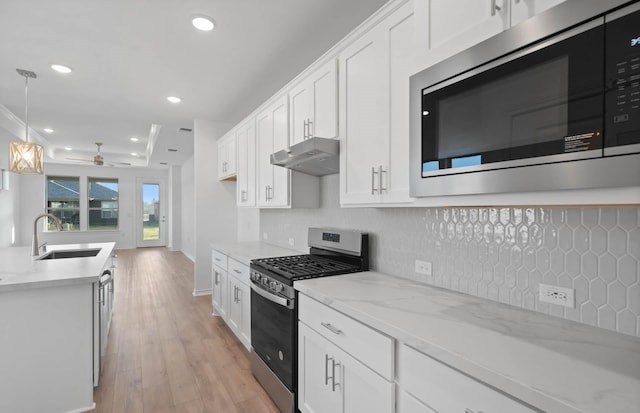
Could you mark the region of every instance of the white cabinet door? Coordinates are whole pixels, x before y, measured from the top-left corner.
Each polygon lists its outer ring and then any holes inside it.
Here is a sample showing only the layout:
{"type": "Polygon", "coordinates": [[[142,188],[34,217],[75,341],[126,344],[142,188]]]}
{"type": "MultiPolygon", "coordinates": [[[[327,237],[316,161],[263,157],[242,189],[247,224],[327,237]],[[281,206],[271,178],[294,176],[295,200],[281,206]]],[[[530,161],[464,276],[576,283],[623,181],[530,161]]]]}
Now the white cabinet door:
{"type": "Polygon", "coordinates": [[[255,206],[256,200],[256,139],[255,120],[253,118],[241,126],[237,133],[237,158],[238,162],[237,167],[237,205],[245,207],[255,206]]]}
{"type": "Polygon", "coordinates": [[[394,383],[386,380],[327,340],[305,324],[300,321],[299,326],[299,395],[298,408],[303,412],[312,413],[338,413],[342,412],[393,413],[395,409],[395,390],[394,383]]]}
{"type": "Polygon", "coordinates": [[[438,413],[433,410],[422,403],[409,394],[404,391],[400,391],[399,396],[398,413],[438,413]]]}
{"type": "Polygon", "coordinates": [[[219,140],[217,145],[218,147],[218,160],[217,167],[219,180],[224,180],[236,175],[236,132],[232,131],[219,140]]]}
{"type": "Polygon", "coordinates": [[[339,93],[341,150],[340,155],[340,203],[373,203],[378,199],[379,191],[378,166],[385,164],[385,152],[388,140],[388,61],[382,29],[375,28],[345,49],[339,56],[339,93]]]}
{"type": "Polygon", "coordinates": [[[316,71],[310,78],[311,92],[311,122],[308,127],[309,136],[316,136],[326,138],[336,138],[338,134],[337,118],[338,114],[337,89],[337,61],[333,59],[316,71]]]}
{"type": "Polygon", "coordinates": [[[228,299],[227,301],[228,287],[227,272],[214,265],[212,271],[212,287],[213,285],[212,303],[214,312],[225,320],[228,318],[228,299]]]}
{"type": "Polygon", "coordinates": [[[249,351],[251,347],[251,297],[249,285],[242,283],[238,283],[238,301],[241,308],[240,327],[238,332],[239,338],[249,351]]]}
{"type": "Polygon", "coordinates": [[[292,145],[300,142],[306,139],[308,135],[308,123],[311,115],[310,111],[311,93],[309,81],[304,81],[292,89],[289,94],[290,98],[291,135],[291,143],[292,145]]]}
{"type": "Polygon", "coordinates": [[[566,0],[511,0],[511,27],[529,18],[565,1],[566,0]]]}
{"type": "MultiPolygon", "coordinates": [[[[283,150],[289,146],[289,113],[287,96],[285,96],[272,107],[271,111],[273,118],[273,152],[283,150]]],[[[277,207],[284,207],[289,205],[289,190],[290,170],[279,166],[272,166],[273,174],[273,184],[270,190],[268,202],[270,206],[277,207]]],[[[266,161],[270,162],[270,158],[266,161]]]]}
{"type": "Polygon", "coordinates": [[[237,333],[241,330],[242,316],[242,307],[239,303],[238,298],[239,285],[240,283],[234,276],[229,274],[228,277],[228,292],[227,299],[229,304],[227,323],[232,330],[236,335],[240,335],[237,333]]]}
{"type": "Polygon", "coordinates": [[[340,126],[341,146],[340,201],[342,205],[397,203],[410,202],[408,164],[409,152],[409,74],[413,67],[414,14],[411,1],[395,11],[364,36],[349,46],[341,53],[339,62],[340,126]]]}
{"type": "Polygon", "coordinates": [[[342,402],[340,393],[333,390],[331,377],[334,359],[331,350],[334,346],[303,323],[299,323],[298,355],[299,361],[298,367],[299,371],[298,378],[298,409],[304,413],[338,413],[342,411],[342,402]]]}
{"type": "Polygon", "coordinates": [[[293,88],[289,94],[290,98],[290,128],[292,145],[314,136],[326,138],[337,138],[337,76],[336,59],[332,60],[318,69],[293,88]]]}
{"type": "Polygon", "coordinates": [[[270,164],[270,157],[273,152],[285,149],[288,145],[288,100],[286,95],[276,101],[257,116],[256,125],[258,148],[258,176],[257,205],[263,207],[282,207],[289,205],[289,170],[281,167],[277,167],[270,164]]]}

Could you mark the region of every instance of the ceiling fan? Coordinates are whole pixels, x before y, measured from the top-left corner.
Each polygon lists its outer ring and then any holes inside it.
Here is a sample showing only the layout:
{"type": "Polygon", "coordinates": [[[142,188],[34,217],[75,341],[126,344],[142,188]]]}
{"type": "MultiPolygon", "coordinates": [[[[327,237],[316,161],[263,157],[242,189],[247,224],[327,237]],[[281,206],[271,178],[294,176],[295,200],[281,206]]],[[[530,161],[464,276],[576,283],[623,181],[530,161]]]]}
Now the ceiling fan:
{"type": "MultiPolygon", "coordinates": [[[[67,160],[77,161],[90,162],[98,166],[103,166],[105,162],[103,157],[101,154],[101,146],[104,144],[100,142],[96,142],[97,148],[97,153],[92,159],[80,158],[64,158],[67,160]]],[[[121,165],[125,165],[130,166],[130,163],[122,162],[110,162],[106,164],[110,166],[121,165]]]]}

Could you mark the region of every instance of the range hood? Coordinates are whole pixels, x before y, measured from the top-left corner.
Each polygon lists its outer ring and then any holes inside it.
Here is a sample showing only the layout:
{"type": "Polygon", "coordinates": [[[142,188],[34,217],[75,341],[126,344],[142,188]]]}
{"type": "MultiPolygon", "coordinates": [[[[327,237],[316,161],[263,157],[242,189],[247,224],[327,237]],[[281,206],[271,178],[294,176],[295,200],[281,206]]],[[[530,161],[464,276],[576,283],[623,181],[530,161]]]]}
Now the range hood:
{"type": "Polygon", "coordinates": [[[292,146],[287,150],[287,149],[276,152],[271,155],[271,164],[280,166],[301,172],[309,175],[320,176],[339,173],[339,140],[317,137],[313,137],[292,146]]]}

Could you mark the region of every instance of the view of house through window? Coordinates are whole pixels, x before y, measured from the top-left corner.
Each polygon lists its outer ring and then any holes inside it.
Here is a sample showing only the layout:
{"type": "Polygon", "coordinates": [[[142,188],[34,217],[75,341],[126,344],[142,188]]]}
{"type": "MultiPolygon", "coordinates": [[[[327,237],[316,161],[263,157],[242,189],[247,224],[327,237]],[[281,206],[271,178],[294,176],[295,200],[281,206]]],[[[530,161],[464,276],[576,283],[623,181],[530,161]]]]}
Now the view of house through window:
{"type": "Polygon", "coordinates": [[[88,178],[88,230],[117,230],[118,226],[118,180],[105,178],[88,178]]]}
{"type": "MultiPolygon", "coordinates": [[[[61,219],[64,231],[80,230],[80,208],[79,177],[65,177],[47,176],[47,213],[52,214],[61,219]]],[[[57,230],[55,225],[50,219],[46,230],[57,230]]]]}
{"type": "Polygon", "coordinates": [[[147,241],[150,240],[156,240],[160,239],[159,215],[160,185],[156,184],[151,184],[145,183],[143,186],[143,240],[147,241]]]}

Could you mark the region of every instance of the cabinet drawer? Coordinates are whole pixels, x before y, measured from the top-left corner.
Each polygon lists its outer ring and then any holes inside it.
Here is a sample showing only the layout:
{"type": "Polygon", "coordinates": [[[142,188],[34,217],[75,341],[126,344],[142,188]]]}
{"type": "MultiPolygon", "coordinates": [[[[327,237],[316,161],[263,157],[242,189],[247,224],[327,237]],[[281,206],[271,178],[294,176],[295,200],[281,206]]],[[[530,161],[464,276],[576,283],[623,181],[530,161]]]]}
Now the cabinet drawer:
{"type": "Polygon", "coordinates": [[[250,279],[249,274],[250,270],[249,267],[229,257],[228,262],[228,273],[233,276],[237,278],[242,282],[247,285],[249,285],[250,279]]]}
{"type": "Polygon", "coordinates": [[[399,402],[399,413],[437,413],[416,399],[408,393],[404,391],[400,391],[399,402]]]}
{"type": "Polygon", "coordinates": [[[529,407],[514,399],[408,346],[403,345],[399,359],[399,377],[401,387],[415,397],[437,412],[463,412],[468,411],[481,412],[535,413],[539,411],[529,407]]]}
{"type": "Polygon", "coordinates": [[[224,254],[216,250],[212,250],[212,262],[219,267],[224,271],[227,271],[227,256],[224,254]]]}
{"type": "Polygon", "coordinates": [[[315,330],[323,336],[376,372],[391,382],[394,378],[394,340],[387,336],[319,302],[300,293],[299,298],[299,319],[315,330]]]}

